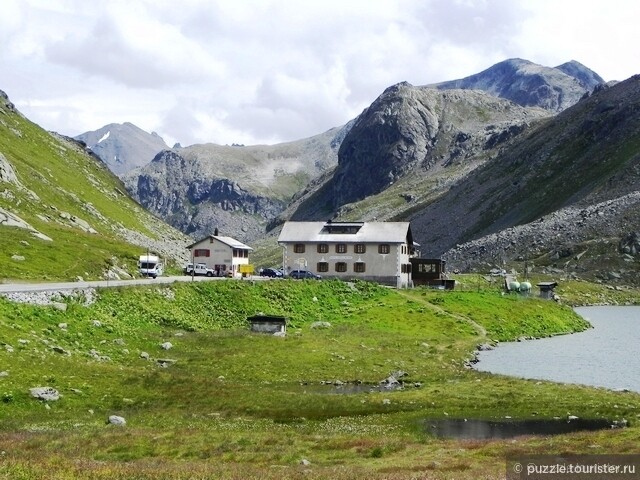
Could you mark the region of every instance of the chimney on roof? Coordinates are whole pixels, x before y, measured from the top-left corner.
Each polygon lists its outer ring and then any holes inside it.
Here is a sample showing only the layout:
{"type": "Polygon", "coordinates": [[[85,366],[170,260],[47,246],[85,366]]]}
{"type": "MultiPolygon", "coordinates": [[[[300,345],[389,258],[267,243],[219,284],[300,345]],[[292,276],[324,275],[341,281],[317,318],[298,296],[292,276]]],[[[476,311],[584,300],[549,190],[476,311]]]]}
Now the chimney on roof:
{"type": "Polygon", "coordinates": [[[219,231],[217,227],[214,230],[214,236],[219,236],[219,231]]]}

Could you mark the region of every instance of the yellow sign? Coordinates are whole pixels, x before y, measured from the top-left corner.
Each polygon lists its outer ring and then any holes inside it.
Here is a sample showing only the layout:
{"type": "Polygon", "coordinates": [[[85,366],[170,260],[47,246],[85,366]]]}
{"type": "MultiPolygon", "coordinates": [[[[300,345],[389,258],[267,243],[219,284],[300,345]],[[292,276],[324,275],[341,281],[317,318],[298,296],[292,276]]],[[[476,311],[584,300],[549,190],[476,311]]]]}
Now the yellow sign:
{"type": "Polygon", "coordinates": [[[250,274],[254,272],[254,266],[250,264],[245,264],[243,265],[239,265],[239,269],[240,273],[245,274],[250,274]]]}

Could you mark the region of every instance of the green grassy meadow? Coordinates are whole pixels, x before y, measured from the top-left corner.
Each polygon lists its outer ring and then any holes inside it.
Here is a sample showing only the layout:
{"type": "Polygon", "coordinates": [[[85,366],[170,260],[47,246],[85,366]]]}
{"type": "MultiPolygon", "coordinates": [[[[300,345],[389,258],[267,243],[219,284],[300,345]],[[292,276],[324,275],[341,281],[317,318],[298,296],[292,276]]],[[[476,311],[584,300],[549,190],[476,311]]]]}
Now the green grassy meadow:
{"type": "Polygon", "coordinates": [[[234,281],[230,280],[99,290],[96,302],[85,306],[83,297],[66,297],[67,309],[11,303],[0,298],[0,378],[0,479],[281,479],[292,478],[343,479],[481,479],[504,478],[506,454],[567,453],[638,453],[640,396],[633,393],[508,378],[470,370],[465,366],[478,344],[581,331],[589,326],[567,306],[530,297],[502,295],[496,290],[440,291],[419,289],[399,291],[363,282],[234,281]],[[545,437],[520,437],[508,440],[468,441],[438,439],[429,433],[428,420],[448,418],[500,419],[563,418],[569,416],[629,421],[629,428],[545,437]],[[405,390],[343,394],[325,382],[376,384],[398,370],[405,372],[405,390]],[[290,318],[286,338],[248,332],[246,317],[261,312],[290,318]],[[30,397],[30,387],[51,386],[63,395],[58,401],[44,402],[30,397]],[[126,426],[107,425],[110,414],[126,418],[126,426]],[[311,328],[318,321],[331,323],[331,328],[311,328]],[[165,341],[174,344],[168,351],[160,347],[165,341]]]}

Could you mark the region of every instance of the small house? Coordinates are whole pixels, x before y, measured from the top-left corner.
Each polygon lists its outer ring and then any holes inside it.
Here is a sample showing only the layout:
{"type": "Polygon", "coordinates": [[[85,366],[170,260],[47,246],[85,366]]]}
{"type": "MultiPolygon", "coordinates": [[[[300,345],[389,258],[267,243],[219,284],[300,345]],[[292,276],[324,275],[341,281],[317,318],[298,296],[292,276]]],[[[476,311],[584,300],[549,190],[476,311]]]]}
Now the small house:
{"type": "Polygon", "coordinates": [[[547,299],[555,299],[555,294],[554,289],[558,286],[558,282],[541,282],[537,284],[540,290],[540,297],[547,299]]]}
{"type": "Polygon", "coordinates": [[[247,319],[250,324],[251,331],[255,332],[273,334],[286,334],[286,317],[269,315],[255,315],[247,319]]]}
{"type": "Polygon", "coordinates": [[[234,277],[239,276],[244,265],[249,265],[249,253],[254,249],[231,237],[218,235],[217,228],[214,235],[210,235],[188,246],[193,264],[202,263],[215,271],[217,276],[229,276],[234,277]]]}
{"type": "Polygon", "coordinates": [[[446,261],[442,259],[434,259],[410,258],[411,266],[413,285],[423,285],[435,288],[444,289],[454,289],[455,284],[455,280],[448,279],[445,272],[446,261]]]}

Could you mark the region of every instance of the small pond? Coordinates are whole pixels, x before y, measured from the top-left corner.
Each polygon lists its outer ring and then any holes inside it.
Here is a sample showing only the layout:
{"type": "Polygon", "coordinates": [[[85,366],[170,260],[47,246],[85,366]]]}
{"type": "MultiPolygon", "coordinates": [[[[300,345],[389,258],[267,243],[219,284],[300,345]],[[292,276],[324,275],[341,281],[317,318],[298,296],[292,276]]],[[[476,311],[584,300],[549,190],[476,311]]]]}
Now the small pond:
{"type": "Polygon", "coordinates": [[[394,385],[382,384],[377,384],[350,382],[347,382],[338,384],[332,383],[302,385],[296,388],[297,391],[310,394],[346,395],[355,394],[400,391],[410,389],[419,388],[420,384],[412,384],[414,383],[404,384],[399,383],[394,385]]]}
{"type": "Polygon", "coordinates": [[[439,438],[470,440],[505,439],[520,436],[533,435],[544,436],[571,433],[581,431],[590,431],[614,428],[618,426],[608,420],[600,419],[579,419],[525,420],[519,421],[513,420],[495,421],[497,420],[459,419],[425,420],[425,427],[426,431],[439,438]]]}

